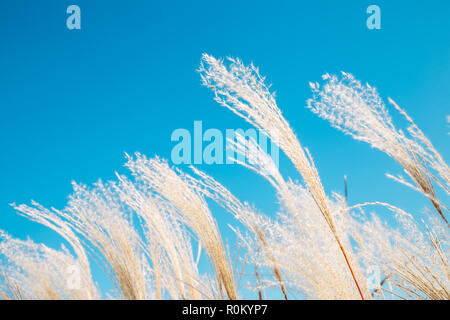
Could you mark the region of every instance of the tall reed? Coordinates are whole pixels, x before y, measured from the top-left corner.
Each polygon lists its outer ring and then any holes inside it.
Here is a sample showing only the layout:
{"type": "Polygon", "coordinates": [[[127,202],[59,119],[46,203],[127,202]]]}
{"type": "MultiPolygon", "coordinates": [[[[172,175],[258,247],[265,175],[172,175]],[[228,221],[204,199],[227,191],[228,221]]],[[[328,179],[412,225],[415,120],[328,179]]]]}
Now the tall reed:
{"type": "Polygon", "coordinates": [[[199,71],[201,75],[203,85],[211,89],[215,95],[215,100],[249,122],[264,133],[283,150],[295,166],[302,177],[323,217],[331,230],[341,251],[361,298],[365,299],[337,229],[330,209],[326,199],[325,192],[320,180],[319,174],[307,149],[303,149],[293,131],[277,106],[274,95],[270,92],[268,87],[264,82],[264,78],[259,73],[258,69],[252,65],[246,67],[240,60],[228,58],[230,63],[228,69],[224,62],[204,53],[199,71]]]}
{"type": "Polygon", "coordinates": [[[114,290],[108,297],[119,299],[235,299],[241,298],[239,286],[248,262],[254,264],[249,281],[261,300],[267,288],[278,287],[284,298],[341,299],[377,298],[450,299],[450,287],[448,226],[442,197],[449,194],[449,169],[443,158],[409,116],[393,100],[388,100],[409,123],[406,133],[396,128],[375,88],[362,84],[349,74],[343,72],[341,80],[336,76],[324,75],[325,85],[311,84],[313,96],[308,102],[308,107],[341,131],[386,153],[401,165],[410,180],[397,176],[388,176],[422,193],[432,204],[438,215],[427,214],[418,218],[388,203],[371,202],[349,205],[345,179],[345,197],[335,193],[327,196],[309,151],[302,146],[278,107],[275,98],[256,67],[244,65],[239,59],[228,59],[227,63],[204,53],[199,71],[204,85],[212,89],[218,102],[255,126],[280,147],[292,162],[304,181],[300,183],[285,178],[271,158],[254,140],[239,136],[229,142],[236,155],[231,159],[262,176],[275,190],[280,206],[276,216],[268,216],[247,202],[239,200],[230,190],[204,172],[192,166],[189,174],[171,166],[159,157],[150,159],[138,153],[133,157],[128,156],[126,165],[132,175],[116,174],[117,180],[106,183],[100,181],[91,187],[73,183],[74,191],[64,209],[47,209],[34,201],[29,205],[12,205],[19,214],[53,230],[62,238],[64,244],[58,250],[29,240],[19,240],[0,230],[0,272],[0,299],[100,299],[104,297],[93,277],[90,264],[96,263],[112,283],[114,290]],[[234,216],[241,225],[229,227],[236,233],[239,247],[245,252],[239,272],[237,265],[233,265],[218,224],[207,203],[213,200],[234,216]],[[362,211],[370,205],[380,205],[390,211],[397,222],[387,224],[380,216],[362,211]],[[380,270],[374,289],[368,281],[373,279],[366,270],[380,270]],[[199,263],[204,260],[210,263],[208,270],[200,272],[199,263]]]}
{"type": "Polygon", "coordinates": [[[437,198],[433,182],[435,182],[449,195],[450,175],[449,167],[428,139],[408,115],[392,99],[388,100],[410,124],[407,130],[409,136],[395,127],[381,98],[376,89],[368,84],[364,85],[351,74],[342,72],[342,77],[326,74],[322,77],[325,83],[322,87],[317,82],[309,84],[313,93],[313,97],[307,101],[308,108],[324,119],[328,120],[331,125],[358,140],[363,141],[384,152],[401,165],[413,183],[408,182],[401,176],[388,176],[424,194],[431,202],[443,220],[449,225],[443,210],[447,207],[437,198]]]}

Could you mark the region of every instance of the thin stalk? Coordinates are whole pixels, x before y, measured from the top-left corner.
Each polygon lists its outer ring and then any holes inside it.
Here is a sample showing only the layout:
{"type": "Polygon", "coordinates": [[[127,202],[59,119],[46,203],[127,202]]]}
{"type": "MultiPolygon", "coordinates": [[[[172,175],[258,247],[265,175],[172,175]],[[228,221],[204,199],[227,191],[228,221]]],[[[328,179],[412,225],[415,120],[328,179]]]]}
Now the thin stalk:
{"type": "Polygon", "coordinates": [[[355,284],[357,288],[362,300],[366,300],[365,299],[359,285],[352,268],[350,264],[345,251],[339,238],[335,235],[336,240],[344,257],[348,267],[350,271],[353,278],[355,284]]]}
{"type": "Polygon", "coordinates": [[[258,290],[258,294],[259,300],[262,300],[262,293],[260,287],[260,282],[258,270],[257,265],[255,265],[255,274],[257,282],[258,290]]]}

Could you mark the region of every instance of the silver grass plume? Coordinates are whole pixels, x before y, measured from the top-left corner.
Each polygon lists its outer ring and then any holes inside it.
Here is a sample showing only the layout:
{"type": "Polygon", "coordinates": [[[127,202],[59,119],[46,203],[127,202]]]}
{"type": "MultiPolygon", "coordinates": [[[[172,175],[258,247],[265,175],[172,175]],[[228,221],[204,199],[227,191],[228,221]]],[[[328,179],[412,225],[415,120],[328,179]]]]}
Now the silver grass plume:
{"type": "Polygon", "coordinates": [[[258,69],[252,65],[246,66],[238,59],[228,58],[229,64],[228,68],[224,62],[204,53],[199,70],[203,85],[211,89],[215,95],[216,101],[244,119],[266,134],[272,141],[278,145],[291,160],[302,177],[317,206],[332,232],[339,246],[362,300],[364,297],[344,248],[335,225],[318,172],[307,149],[303,149],[293,131],[283,116],[275,101],[275,96],[269,91],[269,87],[264,83],[265,78],[260,75],[258,69]]]}
{"type": "Polygon", "coordinates": [[[434,181],[449,195],[450,175],[449,168],[443,159],[423,133],[406,113],[392,99],[388,100],[410,124],[407,130],[409,137],[401,130],[396,129],[386,108],[376,89],[368,84],[364,85],[351,74],[342,72],[342,77],[326,74],[322,77],[325,82],[322,86],[318,83],[309,83],[314,96],[307,101],[307,107],[322,118],[327,120],[331,125],[358,140],[363,141],[384,152],[401,165],[405,172],[411,178],[412,184],[401,177],[387,176],[424,194],[431,202],[443,220],[449,224],[442,210],[446,208],[437,198],[433,182],[434,181]],[[431,173],[432,168],[436,174],[431,173]]]}
{"type": "Polygon", "coordinates": [[[130,169],[137,181],[162,197],[171,203],[178,211],[180,220],[188,226],[197,236],[202,246],[206,251],[212,263],[217,278],[219,294],[224,289],[226,294],[229,299],[237,299],[237,295],[233,271],[226,252],[216,221],[213,217],[204,199],[201,194],[192,189],[186,181],[186,175],[180,171],[170,168],[166,162],[158,158],[152,159],[147,159],[144,155],[137,154],[135,161],[130,158],[126,166],[130,169]]]}

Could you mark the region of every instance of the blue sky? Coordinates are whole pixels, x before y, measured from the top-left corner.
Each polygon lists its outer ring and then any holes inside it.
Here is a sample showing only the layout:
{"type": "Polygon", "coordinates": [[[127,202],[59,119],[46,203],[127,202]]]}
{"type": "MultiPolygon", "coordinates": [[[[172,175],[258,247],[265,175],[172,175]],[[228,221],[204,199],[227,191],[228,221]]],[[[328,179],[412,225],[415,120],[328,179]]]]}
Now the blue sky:
{"type": "MultiPolygon", "coordinates": [[[[202,120],[204,129],[249,128],[248,124],[214,102],[210,91],[201,86],[197,70],[203,51],[218,57],[239,57],[246,63],[253,62],[274,86],[280,107],[301,141],[312,153],[327,192],[343,190],[343,175],[348,175],[350,204],[368,201],[388,202],[418,213],[429,204],[414,192],[387,179],[385,172],[400,173],[399,167],[384,154],[337,131],[305,108],[310,92],[307,82],[319,80],[322,73],[346,71],[378,88],[383,98],[391,97],[411,115],[445,158],[449,155],[449,127],[445,119],[450,112],[450,2],[446,1],[199,1],[154,2],[150,1],[32,1],[2,0],[0,4],[0,160],[0,228],[16,236],[57,245],[60,241],[54,233],[15,214],[9,203],[29,203],[32,198],[46,206],[63,207],[71,190],[71,180],[87,183],[114,178],[114,170],[126,174],[124,154],[139,151],[148,156],[158,155],[168,159],[174,143],[170,141],[171,132],[178,128],[193,129],[194,120],[202,120]],[[66,25],[66,7],[73,3],[81,7],[82,30],[67,30],[66,25]],[[381,30],[368,30],[366,9],[371,3],[381,7],[381,30]]],[[[278,207],[271,187],[261,178],[238,166],[214,166],[202,165],[201,169],[212,175],[240,198],[248,201],[269,214],[273,214],[278,207]]],[[[300,179],[284,156],[280,158],[280,168],[287,178],[300,179]]],[[[232,219],[218,210],[217,219],[224,229],[232,219]]]]}

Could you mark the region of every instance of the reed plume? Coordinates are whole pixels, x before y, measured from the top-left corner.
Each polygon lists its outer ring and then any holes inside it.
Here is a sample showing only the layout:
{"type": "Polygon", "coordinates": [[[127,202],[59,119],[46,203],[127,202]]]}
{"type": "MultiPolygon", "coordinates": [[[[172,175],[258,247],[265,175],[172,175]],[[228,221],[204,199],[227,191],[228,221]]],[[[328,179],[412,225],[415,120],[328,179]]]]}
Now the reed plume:
{"type": "Polygon", "coordinates": [[[74,257],[63,245],[60,251],[52,249],[42,244],[38,244],[30,240],[24,241],[13,238],[4,232],[0,232],[0,252],[3,257],[4,262],[8,266],[6,270],[2,271],[2,277],[4,285],[0,285],[0,293],[7,299],[41,299],[48,300],[75,299],[80,300],[95,299],[100,297],[97,289],[92,280],[91,275],[85,273],[79,260],[74,257]]]}
{"type": "Polygon", "coordinates": [[[264,83],[265,78],[260,75],[258,69],[252,65],[246,67],[240,60],[229,58],[229,66],[209,55],[203,54],[201,65],[199,69],[203,85],[209,88],[214,92],[216,101],[247,121],[260,130],[283,150],[298,170],[322,215],[331,230],[340,249],[362,300],[364,297],[333,219],[318,172],[307,149],[303,149],[293,131],[283,116],[275,101],[275,96],[269,91],[269,87],[264,83]]]}
{"type": "Polygon", "coordinates": [[[222,298],[222,289],[224,289],[227,297],[230,299],[237,299],[237,295],[233,271],[222,240],[216,221],[213,217],[203,197],[195,189],[191,188],[187,182],[187,176],[180,171],[171,169],[166,162],[157,158],[153,159],[148,159],[144,156],[137,154],[134,162],[129,158],[127,165],[138,182],[146,186],[147,189],[155,192],[167,200],[176,208],[180,218],[197,236],[202,246],[206,251],[212,263],[217,279],[219,292],[222,298]]]}
{"type": "MultiPolygon", "coordinates": [[[[281,205],[281,210],[275,220],[265,218],[264,223],[260,223],[268,244],[268,248],[262,248],[261,252],[266,254],[259,257],[258,263],[266,267],[275,260],[278,269],[282,271],[283,277],[289,286],[307,298],[320,299],[356,299],[360,296],[355,289],[353,280],[349,273],[347,263],[341,258],[342,253],[331,230],[322,216],[319,209],[308,190],[297,183],[290,181],[285,181],[272,159],[253,139],[247,140],[240,135],[232,145],[235,151],[239,154],[245,155],[248,160],[246,163],[235,160],[265,178],[275,189],[281,205]]],[[[366,279],[353,252],[345,225],[346,218],[342,210],[346,203],[342,197],[335,195],[335,200],[327,199],[338,232],[355,273],[358,279],[366,279]]],[[[365,297],[369,297],[370,293],[366,286],[364,281],[359,281],[365,297]]],[[[247,238],[246,242],[252,247],[256,247],[255,242],[247,238]]]]}
{"type": "Polygon", "coordinates": [[[409,137],[401,130],[396,129],[383,101],[380,97],[376,89],[368,84],[364,85],[351,74],[342,72],[342,77],[326,74],[322,77],[325,82],[323,86],[316,82],[309,84],[314,96],[307,101],[307,107],[320,117],[327,120],[331,125],[358,140],[363,141],[384,152],[398,163],[399,163],[413,183],[408,182],[401,176],[396,177],[391,175],[389,177],[422,193],[428,198],[443,220],[449,225],[443,210],[447,207],[437,198],[433,180],[449,195],[450,175],[449,168],[441,156],[419,128],[407,114],[392,99],[388,100],[410,124],[407,130],[409,137]]]}
{"type": "Polygon", "coordinates": [[[61,248],[55,249],[33,241],[16,239],[0,230],[0,273],[0,299],[102,299],[102,295],[92,276],[91,263],[95,262],[110,280],[115,289],[109,297],[120,299],[240,299],[239,285],[247,263],[253,263],[251,288],[256,289],[259,298],[264,299],[264,289],[278,287],[286,300],[299,296],[311,299],[405,298],[418,299],[450,299],[448,223],[444,213],[447,208],[437,195],[449,193],[449,169],[443,158],[406,112],[390,99],[390,103],[410,124],[405,132],[396,128],[375,88],[362,84],[350,74],[342,73],[342,77],[323,75],[325,84],[311,83],[313,97],[308,100],[308,107],[341,131],[384,152],[401,165],[410,180],[397,176],[388,176],[420,192],[430,201],[439,215],[426,214],[419,219],[388,203],[372,202],[349,205],[347,183],[345,178],[345,197],[335,193],[327,196],[309,151],[302,146],[278,107],[275,98],[256,67],[246,66],[238,59],[230,59],[226,62],[204,54],[200,68],[202,83],[214,92],[215,100],[259,129],[285,152],[302,178],[302,183],[284,178],[275,162],[254,140],[239,135],[228,143],[235,153],[232,160],[262,176],[274,188],[280,206],[276,216],[268,216],[247,202],[239,200],[231,191],[206,173],[192,166],[189,174],[171,166],[160,157],[148,158],[137,152],[134,157],[128,156],[126,166],[132,175],[116,174],[117,181],[99,182],[90,187],[73,182],[74,191],[64,209],[47,209],[33,201],[28,205],[12,205],[19,214],[56,232],[65,241],[61,248]],[[233,265],[218,224],[207,202],[212,200],[232,214],[240,224],[230,227],[237,235],[239,246],[245,253],[240,271],[233,265]],[[391,211],[396,221],[388,224],[375,214],[366,214],[362,209],[370,205],[380,205],[391,211]],[[378,279],[374,289],[369,282],[372,278],[367,272],[375,267],[380,267],[382,278],[378,279]],[[200,272],[199,264],[205,257],[210,267],[207,272],[200,272]]]}
{"type": "Polygon", "coordinates": [[[151,272],[149,264],[141,245],[142,240],[132,225],[130,213],[123,206],[113,189],[113,182],[108,186],[99,181],[94,188],[90,189],[82,185],[73,183],[74,191],[70,198],[68,205],[62,210],[48,210],[35,203],[33,207],[23,205],[16,208],[20,213],[46,225],[46,221],[56,220],[62,221],[66,232],[75,232],[85,239],[84,243],[104,269],[110,279],[113,283],[120,298],[125,299],[144,299],[152,297],[151,290],[148,286],[146,280],[151,272]]]}
{"type": "Polygon", "coordinates": [[[380,270],[396,289],[396,294],[381,285],[376,291],[381,294],[385,292],[409,299],[421,299],[444,300],[450,299],[450,271],[448,261],[449,244],[447,227],[444,221],[437,216],[428,216],[419,222],[411,215],[400,209],[393,206],[388,206],[389,210],[393,212],[398,225],[397,229],[388,225],[375,214],[369,216],[363,212],[353,215],[353,219],[348,219],[346,227],[357,245],[358,254],[366,267],[377,266],[380,270]]]}

